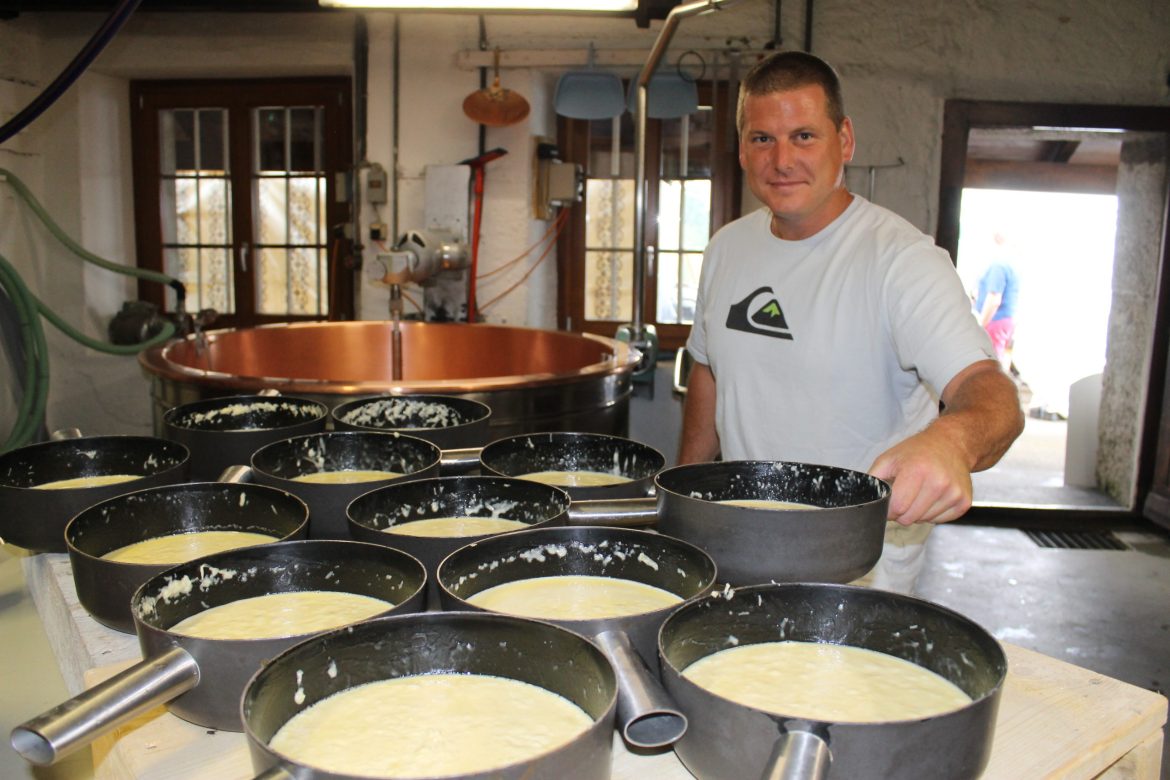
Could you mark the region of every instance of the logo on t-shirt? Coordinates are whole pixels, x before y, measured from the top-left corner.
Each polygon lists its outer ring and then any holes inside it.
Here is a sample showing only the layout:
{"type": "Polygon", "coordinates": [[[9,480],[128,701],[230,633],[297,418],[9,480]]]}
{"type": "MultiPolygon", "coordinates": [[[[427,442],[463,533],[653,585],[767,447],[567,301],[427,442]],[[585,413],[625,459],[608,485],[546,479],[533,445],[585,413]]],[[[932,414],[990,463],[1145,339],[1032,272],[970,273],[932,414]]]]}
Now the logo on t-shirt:
{"type": "Polygon", "coordinates": [[[771,287],[760,287],[742,300],[730,307],[725,326],[730,329],[773,337],[792,340],[793,338],[779,303],[774,295],[771,287]]]}

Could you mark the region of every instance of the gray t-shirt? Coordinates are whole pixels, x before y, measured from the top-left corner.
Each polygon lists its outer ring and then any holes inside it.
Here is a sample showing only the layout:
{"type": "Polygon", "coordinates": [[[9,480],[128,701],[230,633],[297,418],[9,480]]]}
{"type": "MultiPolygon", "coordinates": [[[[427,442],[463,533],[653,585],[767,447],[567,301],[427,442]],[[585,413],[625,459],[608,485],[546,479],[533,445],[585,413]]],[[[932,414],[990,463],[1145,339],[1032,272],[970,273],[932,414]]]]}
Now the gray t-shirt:
{"type": "Polygon", "coordinates": [[[808,239],[787,242],[772,235],[767,208],[748,215],[718,230],[706,250],[698,294],[695,321],[687,346],[696,361],[710,366],[716,379],[716,426],[724,458],[813,462],[866,471],[881,452],[925,427],[937,414],[938,395],[952,378],[973,362],[995,358],[990,341],[972,314],[968,297],[948,256],[930,238],[893,213],[856,195],[847,209],[827,227],[808,239]]]}

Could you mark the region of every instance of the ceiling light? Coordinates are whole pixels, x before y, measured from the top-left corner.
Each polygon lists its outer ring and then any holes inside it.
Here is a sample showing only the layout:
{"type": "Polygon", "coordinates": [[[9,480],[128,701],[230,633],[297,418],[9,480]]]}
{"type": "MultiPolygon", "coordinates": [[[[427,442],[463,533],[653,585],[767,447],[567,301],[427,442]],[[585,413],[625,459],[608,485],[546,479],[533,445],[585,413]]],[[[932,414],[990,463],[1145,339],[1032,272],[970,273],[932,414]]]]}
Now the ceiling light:
{"type": "Polygon", "coordinates": [[[638,9],[638,0],[318,0],[321,6],[359,8],[382,8],[406,10],[444,10],[477,12],[490,11],[546,11],[588,13],[631,13],[638,9]]]}

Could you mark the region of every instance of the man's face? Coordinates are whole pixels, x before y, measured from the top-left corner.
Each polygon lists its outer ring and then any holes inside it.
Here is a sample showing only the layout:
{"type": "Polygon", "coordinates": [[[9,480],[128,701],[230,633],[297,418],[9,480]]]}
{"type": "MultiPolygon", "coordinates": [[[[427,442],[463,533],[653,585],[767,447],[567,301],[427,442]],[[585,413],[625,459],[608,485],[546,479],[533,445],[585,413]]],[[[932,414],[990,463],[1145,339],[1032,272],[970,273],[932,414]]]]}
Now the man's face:
{"type": "Polygon", "coordinates": [[[779,237],[795,240],[811,236],[826,226],[847,207],[851,199],[843,184],[844,164],[853,157],[854,140],[851,122],[847,117],[839,130],[827,114],[825,91],[817,84],[786,91],[746,97],[744,106],[739,158],[752,191],[773,213],[772,230],[779,237]]]}

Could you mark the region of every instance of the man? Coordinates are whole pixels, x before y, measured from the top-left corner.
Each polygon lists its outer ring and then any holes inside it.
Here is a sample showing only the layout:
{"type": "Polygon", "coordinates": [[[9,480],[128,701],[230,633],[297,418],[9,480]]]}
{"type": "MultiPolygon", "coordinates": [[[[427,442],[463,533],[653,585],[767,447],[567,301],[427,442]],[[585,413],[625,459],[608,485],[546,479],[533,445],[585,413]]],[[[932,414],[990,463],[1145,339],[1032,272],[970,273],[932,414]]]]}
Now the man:
{"type": "Polygon", "coordinates": [[[1002,372],[985,333],[970,313],[970,302],[947,255],[931,239],[894,214],[848,192],[843,169],[855,147],[853,125],[844,114],[838,78],[832,68],[812,54],[782,51],[759,63],[742,81],[737,116],[741,163],[753,192],[767,207],[725,226],[712,239],[705,254],[694,325],[687,346],[695,361],[689,380],[679,461],[685,463],[724,458],[815,462],[863,471],[893,483],[885,551],[873,578],[874,586],[909,592],[921,567],[923,546],[932,524],[954,520],[966,512],[972,502],[971,472],[993,466],[1023,429],[1014,383],[1002,372]]]}

